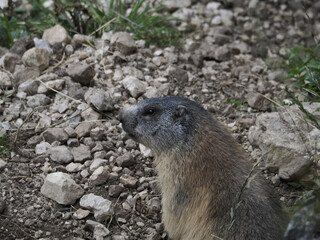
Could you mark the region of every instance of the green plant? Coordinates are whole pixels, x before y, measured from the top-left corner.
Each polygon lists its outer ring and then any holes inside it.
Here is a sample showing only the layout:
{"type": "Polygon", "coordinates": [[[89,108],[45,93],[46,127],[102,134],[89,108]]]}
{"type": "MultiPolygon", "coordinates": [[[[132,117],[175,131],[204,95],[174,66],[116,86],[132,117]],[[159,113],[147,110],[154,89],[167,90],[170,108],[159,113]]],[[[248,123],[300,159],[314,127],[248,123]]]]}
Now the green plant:
{"type": "Polygon", "coordinates": [[[296,80],[293,86],[294,88],[304,90],[305,95],[307,100],[320,101],[320,45],[318,45],[314,48],[308,48],[300,47],[291,48],[287,57],[287,64],[284,66],[288,73],[287,79],[292,78],[296,80]]]}
{"type": "Polygon", "coordinates": [[[240,107],[242,104],[242,102],[236,99],[232,98],[228,98],[227,97],[226,102],[236,107],[240,107]]]}
{"type": "Polygon", "coordinates": [[[0,15],[0,21],[5,23],[0,32],[8,35],[6,43],[9,48],[13,43],[13,39],[33,34],[41,35],[45,29],[49,28],[59,23],[71,32],[76,33],[88,34],[93,33],[98,37],[105,31],[128,31],[134,34],[135,39],[144,39],[147,44],[154,44],[163,47],[171,45],[178,45],[181,43],[182,33],[172,26],[172,22],[178,20],[168,15],[159,14],[161,7],[152,7],[148,0],[135,0],[131,6],[126,5],[125,0],[109,0],[107,6],[107,10],[96,0],[82,0],[78,1],[66,0],[55,0],[54,5],[52,9],[43,6],[44,0],[27,0],[31,10],[27,11],[25,6],[12,7],[6,11],[2,9],[2,15],[0,15]],[[131,9],[128,14],[129,7],[131,9]]]}
{"type": "Polygon", "coordinates": [[[0,156],[5,153],[9,151],[10,149],[10,147],[8,142],[8,138],[5,134],[4,136],[0,137],[0,156]]]}

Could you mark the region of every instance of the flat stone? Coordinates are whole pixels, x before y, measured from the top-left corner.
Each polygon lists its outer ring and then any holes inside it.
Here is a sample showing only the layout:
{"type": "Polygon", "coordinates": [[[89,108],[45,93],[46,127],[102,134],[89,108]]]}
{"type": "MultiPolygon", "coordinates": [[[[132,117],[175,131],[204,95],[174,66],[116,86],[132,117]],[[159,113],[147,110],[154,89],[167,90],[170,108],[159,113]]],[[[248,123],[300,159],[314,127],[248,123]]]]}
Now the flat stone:
{"type": "Polygon", "coordinates": [[[97,221],[102,222],[106,220],[114,213],[113,204],[111,201],[100,196],[95,195],[91,193],[83,196],[80,200],[80,206],[87,209],[95,211],[94,212],[94,216],[97,221]]]}
{"type": "Polygon", "coordinates": [[[75,203],[75,201],[83,195],[84,191],[68,174],[61,172],[58,172],[54,173],[48,174],[41,188],[41,193],[45,196],[59,203],[59,204],[68,205],[75,203]]]}
{"type": "Polygon", "coordinates": [[[71,152],[67,147],[63,145],[64,146],[58,146],[52,147],[49,151],[50,158],[52,161],[64,164],[65,163],[70,163],[74,158],[71,152]]]}
{"type": "Polygon", "coordinates": [[[41,71],[45,70],[49,66],[50,54],[47,50],[43,49],[36,48],[32,48],[27,51],[26,51],[22,57],[22,61],[25,66],[29,67],[33,67],[37,68],[41,71]]]}
{"type": "Polygon", "coordinates": [[[81,83],[83,85],[90,85],[90,84],[93,80],[94,74],[95,76],[95,71],[93,67],[87,64],[78,62],[80,63],[75,63],[71,65],[66,69],[67,73],[72,79],[73,81],[81,83]]]}
{"type": "Polygon", "coordinates": [[[124,153],[121,157],[120,155],[116,160],[117,165],[121,167],[128,167],[134,165],[136,163],[134,159],[132,154],[129,152],[124,153]]]}
{"type": "Polygon", "coordinates": [[[92,158],[90,150],[90,147],[82,144],[80,144],[80,146],[71,149],[71,153],[72,153],[74,157],[74,161],[82,163],[92,158]]]}
{"type": "Polygon", "coordinates": [[[85,225],[85,229],[89,229],[89,230],[93,231],[93,238],[97,240],[101,240],[106,239],[104,238],[110,234],[110,231],[102,224],[91,220],[87,220],[85,225]]]}
{"type": "Polygon", "coordinates": [[[92,185],[100,185],[104,183],[108,180],[109,176],[109,167],[107,166],[100,166],[93,172],[89,179],[89,183],[92,185]]]}
{"type": "Polygon", "coordinates": [[[43,132],[42,135],[45,141],[50,143],[50,144],[55,141],[58,141],[64,143],[68,140],[69,136],[68,135],[64,130],[63,128],[50,128],[43,132]]]}

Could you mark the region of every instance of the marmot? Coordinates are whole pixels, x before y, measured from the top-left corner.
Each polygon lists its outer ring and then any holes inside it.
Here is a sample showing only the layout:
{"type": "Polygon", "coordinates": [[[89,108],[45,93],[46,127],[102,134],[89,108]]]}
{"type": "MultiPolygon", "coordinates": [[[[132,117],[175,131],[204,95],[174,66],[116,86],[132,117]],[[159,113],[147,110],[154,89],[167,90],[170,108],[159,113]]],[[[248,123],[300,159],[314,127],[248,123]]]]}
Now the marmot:
{"type": "Polygon", "coordinates": [[[252,167],[248,160],[245,152],[234,139],[231,134],[200,105],[188,99],[173,96],[160,98],[147,99],[125,109],[120,113],[119,118],[124,129],[130,137],[150,148],[155,156],[155,163],[162,195],[162,217],[165,229],[172,240],[207,240],[211,239],[258,240],[273,240],[282,239],[287,222],[287,216],[273,192],[261,173],[257,173],[244,190],[239,203],[237,197],[252,167]],[[232,219],[231,216],[231,209],[235,210],[232,219]]]}

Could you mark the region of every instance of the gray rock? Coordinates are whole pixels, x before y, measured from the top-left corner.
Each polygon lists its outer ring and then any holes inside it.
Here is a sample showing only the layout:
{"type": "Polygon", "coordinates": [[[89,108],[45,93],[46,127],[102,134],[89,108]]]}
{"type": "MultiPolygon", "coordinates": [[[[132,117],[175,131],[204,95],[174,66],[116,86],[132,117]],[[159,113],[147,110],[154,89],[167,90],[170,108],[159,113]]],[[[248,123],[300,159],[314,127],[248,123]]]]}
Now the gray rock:
{"type": "Polygon", "coordinates": [[[74,161],[82,163],[92,158],[90,150],[90,147],[82,144],[81,143],[79,147],[72,148],[71,153],[72,153],[74,157],[74,161]]]}
{"type": "MultiPolygon", "coordinates": [[[[315,142],[319,142],[320,134],[313,134],[315,127],[309,123],[303,113],[299,110],[297,106],[292,106],[290,107],[286,107],[278,108],[278,112],[268,113],[264,113],[257,117],[256,124],[250,128],[248,137],[251,144],[258,146],[263,151],[269,151],[265,158],[266,166],[269,170],[277,173],[278,172],[281,179],[298,181],[304,177],[307,172],[311,171],[310,167],[312,163],[310,154],[315,146],[319,152],[320,144],[314,145],[315,142]]],[[[309,104],[305,103],[304,106],[309,112],[319,117],[320,113],[318,109],[320,109],[320,103],[315,103],[309,104]]]]}
{"type": "Polygon", "coordinates": [[[190,6],[191,6],[191,0],[164,0],[162,3],[166,10],[170,12],[172,12],[178,9],[187,8],[190,6]]]}
{"type": "Polygon", "coordinates": [[[77,133],[75,132],[74,128],[70,127],[72,126],[68,126],[64,128],[64,130],[68,135],[70,138],[74,138],[77,137],[77,133]]]}
{"type": "Polygon", "coordinates": [[[271,81],[275,81],[279,82],[283,80],[287,75],[283,70],[277,70],[273,71],[270,71],[268,74],[268,80],[271,81]]]}
{"type": "Polygon", "coordinates": [[[78,137],[80,138],[84,137],[88,137],[90,134],[91,129],[95,127],[95,124],[91,123],[87,122],[89,123],[83,122],[85,123],[80,123],[75,129],[75,131],[78,137]]]}
{"type": "Polygon", "coordinates": [[[54,146],[56,147],[52,147],[49,151],[50,159],[55,162],[62,163],[60,164],[66,163],[70,163],[74,158],[70,150],[65,146],[54,146]]]}
{"type": "Polygon", "coordinates": [[[91,193],[83,196],[80,200],[80,206],[87,209],[95,211],[94,212],[94,216],[97,221],[102,222],[109,218],[114,212],[113,206],[112,202],[100,196],[95,195],[91,193]]]}
{"type": "Polygon", "coordinates": [[[93,172],[98,168],[101,166],[105,166],[108,162],[108,161],[104,159],[101,159],[97,158],[99,159],[94,159],[90,166],[90,171],[93,172]]]}
{"type": "Polygon", "coordinates": [[[127,55],[131,54],[135,52],[137,48],[135,42],[130,34],[126,32],[115,32],[117,33],[113,34],[110,41],[111,45],[118,49],[122,54],[127,55]]]}
{"type": "Polygon", "coordinates": [[[132,154],[129,152],[124,153],[121,157],[120,155],[116,160],[117,165],[121,167],[127,167],[131,166],[135,164],[135,159],[134,159],[132,154]]]}
{"type": "Polygon", "coordinates": [[[11,47],[10,52],[17,54],[20,56],[22,56],[26,51],[34,46],[33,36],[27,36],[27,37],[16,39],[13,46],[11,47]]]}
{"type": "Polygon", "coordinates": [[[59,79],[55,80],[49,81],[45,83],[46,85],[46,86],[42,84],[39,86],[37,92],[40,93],[46,93],[50,91],[51,91],[50,88],[54,89],[58,91],[62,91],[64,87],[65,83],[65,80],[61,79],[59,79]]]}
{"type": "Polygon", "coordinates": [[[137,98],[146,92],[147,83],[141,81],[135,77],[131,76],[126,76],[122,81],[122,83],[125,89],[129,91],[130,95],[135,98],[137,98]]]}
{"type": "Polygon", "coordinates": [[[230,59],[231,53],[229,47],[226,45],[225,45],[218,47],[215,51],[214,56],[216,60],[221,61],[226,61],[230,59]]]}
{"type": "Polygon", "coordinates": [[[34,147],[42,141],[42,137],[38,135],[35,135],[33,136],[27,140],[27,146],[34,148],[34,147]]]}
{"type": "MultiPolygon", "coordinates": [[[[19,85],[18,90],[20,92],[24,92],[28,94],[29,95],[33,95],[37,93],[38,87],[40,83],[38,81],[34,80],[30,77],[31,79],[28,80],[24,82],[19,85]]],[[[28,75],[27,73],[26,75],[28,75]]]]}
{"type": "Polygon", "coordinates": [[[114,109],[112,100],[108,93],[101,89],[93,88],[89,88],[89,90],[85,93],[84,97],[86,102],[90,105],[91,104],[100,111],[110,111],[114,109]]]}
{"type": "Polygon", "coordinates": [[[46,153],[47,151],[51,146],[49,143],[45,142],[40,142],[40,143],[36,145],[35,149],[35,153],[38,155],[40,155],[46,153]]]}
{"type": "Polygon", "coordinates": [[[83,165],[80,163],[74,163],[73,162],[69,163],[66,167],[66,169],[67,171],[72,173],[81,171],[83,169],[83,165]]]}
{"type": "Polygon", "coordinates": [[[4,169],[7,164],[7,162],[0,158],[0,170],[4,169]]]}
{"type": "Polygon", "coordinates": [[[122,186],[118,185],[110,185],[109,188],[108,193],[110,197],[114,197],[115,198],[119,197],[119,196],[123,191],[124,188],[122,186]]]}
{"type": "Polygon", "coordinates": [[[107,166],[100,166],[93,172],[89,179],[89,183],[92,185],[100,185],[104,183],[108,180],[109,176],[109,167],[107,166]]]}
{"type": "Polygon", "coordinates": [[[30,49],[23,54],[22,59],[23,64],[28,67],[33,67],[37,68],[41,71],[42,71],[49,67],[50,54],[47,50],[43,49],[34,48],[30,49]]]}
{"type": "Polygon", "coordinates": [[[42,135],[45,141],[50,143],[50,144],[54,142],[54,141],[58,141],[62,143],[64,143],[68,140],[69,136],[68,135],[64,130],[63,128],[50,128],[43,132],[42,135]]]}
{"type": "Polygon", "coordinates": [[[27,105],[32,108],[36,107],[43,106],[47,105],[51,103],[51,99],[45,95],[43,94],[38,94],[31,96],[27,97],[27,105]]]}
{"type": "Polygon", "coordinates": [[[90,213],[90,211],[89,210],[85,210],[80,208],[76,210],[76,211],[73,215],[74,218],[78,220],[80,220],[86,218],[90,213]]]}
{"type": "Polygon", "coordinates": [[[94,74],[95,76],[95,71],[93,67],[90,65],[83,63],[79,63],[81,62],[70,65],[67,69],[67,74],[71,77],[73,81],[81,83],[83,85],[90,85],[90,84],[93,80],[94,74]]]}
{"type": "Polygon", "coordinates": [[[65,48],[66,44],[70,42],[70,38],[67,31],[60,25],[58,24],[53,27],[45,30],[43,33],[43,34],[42,38],[46,40],[49,44],[55,48],[61,47],[65,48]]]}
{"type": "Polygon", "coordinates": [[[220,11],[221,21],[224,26],[230,27],[233,26],[233,12],[229,10],[221,9],[220,8],[219,13],[220,11]]]}
{"type": "Polygon", "coordinates": [[[87,220],[85,226],[85,228],[90,230],[93,231],[93,236],[95,240],[104,240],[106,236],[107,236],[111,233],[110,232],[103,224],[90,220],[87,220]]]}
{"type": "Polygon", "coordinates": [[[90,132],[90,136],[93,140],[98,141],[104,140],[102,139],[105,138],[106,134],[104,129],[100,127],[95,127],[97,128],[93,128],[90,132]]]}
{"type": "Polygon", "coordinates": [[[135,188],[137,186],[138,180],[134,177],[131,176],[127,174],[123,174],[120,178],[120,182],[126,187],[131,188],[135,188]]]}
{"type": "Polygon", "coordinates": [[[88,108],[82,112],[81,113],[81,117],[86,121],[94,121],[99,119],[100,118],[100,114],[94,110],[90,107],[88,108]]]}
{"type": "Polygon", "coordinates": [[[12,85],[13,85],[10,77],[7,73],[0,71],[0,86],[3,87],[12,87],[12,85]]]}
{"type": "Polygon", "coordinates": [[[75,201],[83,195],[84,191],[68,174],[60,172],[58,172],[54,173],[48,174],[41,188],[41,193],[45,196],[59,203],[60,204],[67,205],[75,203],[75,201]]]}
{"type": "Polygon", "coordinates": [[[256,109],[263,111],[265,111],[271,108],[271,104],[262,94],[255,92],[250,92],[245,96],[247,100],[249,106],[256,109]]]}
{"type": "Polygon", "coordinates": [[[0,65],[5,69],[10,72],[13,73],[15,69],[15,66],[21,61],[21,57],[19,55],[11,53],[6,53],[5,55],[1,57],[0,61],[0,65]]]}

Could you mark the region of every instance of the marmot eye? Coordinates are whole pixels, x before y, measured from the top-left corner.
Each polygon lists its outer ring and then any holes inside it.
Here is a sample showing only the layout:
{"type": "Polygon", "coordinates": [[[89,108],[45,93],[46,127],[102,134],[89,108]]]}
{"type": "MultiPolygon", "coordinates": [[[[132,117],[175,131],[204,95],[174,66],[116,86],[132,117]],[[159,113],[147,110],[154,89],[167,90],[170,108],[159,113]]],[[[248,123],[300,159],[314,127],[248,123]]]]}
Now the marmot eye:
{"type": "Polygon", "coordinates": [[[149,116],[154,114],[156,111],[154,108],[147,108],[144,112],[143,114],[145,115],[149,115],[149,116]]]}

